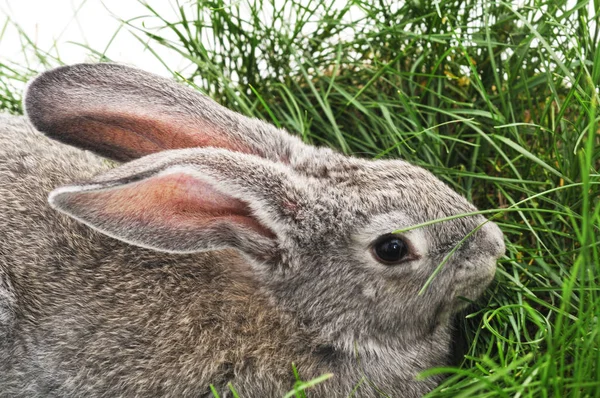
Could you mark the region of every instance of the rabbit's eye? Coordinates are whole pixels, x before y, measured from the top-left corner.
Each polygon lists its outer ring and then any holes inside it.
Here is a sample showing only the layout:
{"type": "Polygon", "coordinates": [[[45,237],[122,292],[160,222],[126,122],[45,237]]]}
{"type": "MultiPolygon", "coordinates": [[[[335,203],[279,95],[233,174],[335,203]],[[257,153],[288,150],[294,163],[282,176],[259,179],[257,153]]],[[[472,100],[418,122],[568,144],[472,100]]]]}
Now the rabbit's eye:
{"type": "Polygon", "coordinates": [[[375,257],[379,262],[390,265],[393,265],[402,261],[407,257],[409,250],[408,244],[401,238],[395,235],[384,235],[376,240],[372,247],[372,251],[375,257]]]}

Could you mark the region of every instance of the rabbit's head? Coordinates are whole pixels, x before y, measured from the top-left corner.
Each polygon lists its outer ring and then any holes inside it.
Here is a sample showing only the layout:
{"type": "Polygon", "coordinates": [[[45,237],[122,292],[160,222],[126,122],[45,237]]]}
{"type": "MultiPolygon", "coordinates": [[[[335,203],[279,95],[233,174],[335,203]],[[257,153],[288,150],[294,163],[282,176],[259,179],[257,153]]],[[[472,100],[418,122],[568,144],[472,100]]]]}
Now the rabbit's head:
{"type": "MultiPolygon", "coordinates": [[[[228,111],[203,95],[165,79],[127,67],[109,64],[82,65],[58,68],[41,75],[28,86],[25,103],[27,114],[37,129],[58,140],[87,149],[119,161],[131,161],[91,180],[59,188],[50,194],[50,204],[58,210],[116,239],[158,251],[185,253],[234,248],[247,258],[264,290],[279,307],[293,314],[304,325],[319,330],[322,336],[338,346],[353,350],[353,343],[407,344],[447,325],[448,319],[467,299],[475,299],[493,278],[496,260],[504,251],[503,235],[497,226],[478,215],[464,216],[411,229],[415,225],[475,211],[473,206],[426,170],[399,160],[372,161],[344,156],[325,148],[312,147],[269,124],[228,111]],[[421,294],[422,288],[437,268],[438,272],[421,294]]],[[[222,264],[227,265],[226,250],[222,264]]]]}

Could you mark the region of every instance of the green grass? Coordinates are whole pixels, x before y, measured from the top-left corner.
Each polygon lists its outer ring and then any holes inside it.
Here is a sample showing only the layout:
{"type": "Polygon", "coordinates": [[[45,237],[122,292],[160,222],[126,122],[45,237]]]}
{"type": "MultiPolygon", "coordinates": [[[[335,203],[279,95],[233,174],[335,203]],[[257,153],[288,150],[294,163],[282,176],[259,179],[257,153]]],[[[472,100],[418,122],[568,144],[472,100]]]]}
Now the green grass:
{"type": "MultiPolygon", "coordinates": [[[[531,396],[536,397],[600,397],[600,239],[600,129],[599,118],[600,62],[598,16],[600,1],[524,0],[519,4],[496,1],[427,1],[356,0],[334,7],[315,1],[282,0],[275,9],[267,0],[244,0],[228,3],[213,1],[172,3],[178,17],[169,20],[154,12],[151,2],[146,5],[147,15],[123,23],[149,52],[181,54],[189,60],[189,67],[177,71],[165,55],[160,59],[168,70],[237,112],[260,117],[301,136],[307,142],[334,147],[346,153],[373,158],[403,158],[430,170],[482,209],[488,209],[506,235],[507,250],[490,290],[457,323],[467,344],[457,366],[428,371],[449,376],[429,397],[531,396]]],[[[61,62],[34,46],[23,31],[23,47],[37,67],[18,66],[0,58],[0,107],[20,112],[18,85],[38,70],[61,62]]],[[[106,59],[103,51],[89,50],[100,59],[106,59]]]]}

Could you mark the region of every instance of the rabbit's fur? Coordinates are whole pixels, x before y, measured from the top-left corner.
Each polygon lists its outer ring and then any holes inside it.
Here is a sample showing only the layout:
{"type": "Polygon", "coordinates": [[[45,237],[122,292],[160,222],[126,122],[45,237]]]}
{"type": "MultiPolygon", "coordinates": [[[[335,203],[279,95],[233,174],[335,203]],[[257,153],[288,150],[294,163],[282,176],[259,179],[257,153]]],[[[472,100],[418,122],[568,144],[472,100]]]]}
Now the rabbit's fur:
{"type": "Polygon", "coordinates": [[[209,397],[211,383],[225,397],[230,381],[242,397],[279,397],[294,386],[293,362],[304,380],[330,372],[335,376],[307,391],[309,397],[346,397],[354,391],[356,397],[419,397],[440,382],[436,376],[419,382],[414,376],[426,369],[449,361],[451,316],[466,302],[458,296],[475,299],[493,278],[496,260],[504,251],[503,236],[497,226],[480,216],[461,217],[401,233],[410,246],[410,259],[394,266],[376,261],[371,248],[377,238],[400,228],[476,210],[473,206],[425,170],[399,160],[371,161],[343,156],[328,149],[312,147],[266,123],[231,112],[202,95],[166,79],[123,66],[107,64],[84,64],[50,70],[29,84],[24,103],[33,126],[56,140],[41,135],[22,117],[0,115],[0,397],[72,396],[138,396],[209,397]],[[422,295],[417,294],[437,266],[469,234],[422,295]],[[114,160],[131,161],[113,169],[110,161],[55,140],[86,148],[114,160]]]}

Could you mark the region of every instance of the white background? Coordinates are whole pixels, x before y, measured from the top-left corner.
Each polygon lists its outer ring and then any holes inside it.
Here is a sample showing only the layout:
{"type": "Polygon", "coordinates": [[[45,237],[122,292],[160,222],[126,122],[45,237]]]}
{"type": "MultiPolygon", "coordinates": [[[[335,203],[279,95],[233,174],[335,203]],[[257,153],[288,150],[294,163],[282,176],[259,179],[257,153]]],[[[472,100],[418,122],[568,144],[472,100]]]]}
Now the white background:
{"type": "MultiPolygon", "coordinates": [[[[90,51],[75,43],[86,45],[95,50],[103,51],[121,25],[120,19],[126,19],[150,14],[137,0],[0,0],[0,33],[5,23],[10,20],[0,40],[0,58],[26,65],[18,32],[10,22],[15,22],[41,50],[50,50],[51,54],[58,55],[64,63],[85,62],[90,51]]],[[[115,61],[139,66],[147,70],[167,76],[171,75],[144,47],[131,33],[127,28],[122,28],[108,49],[107,56],[115,61]]],[[[151,4],[160,14],[169,17],[174,16],[171,1],[155,1],[151,4]]],[[[171,52],[166,52],[170,66],[177,67],[184,59],[173,59],[176,55],[171,52]]]]}

